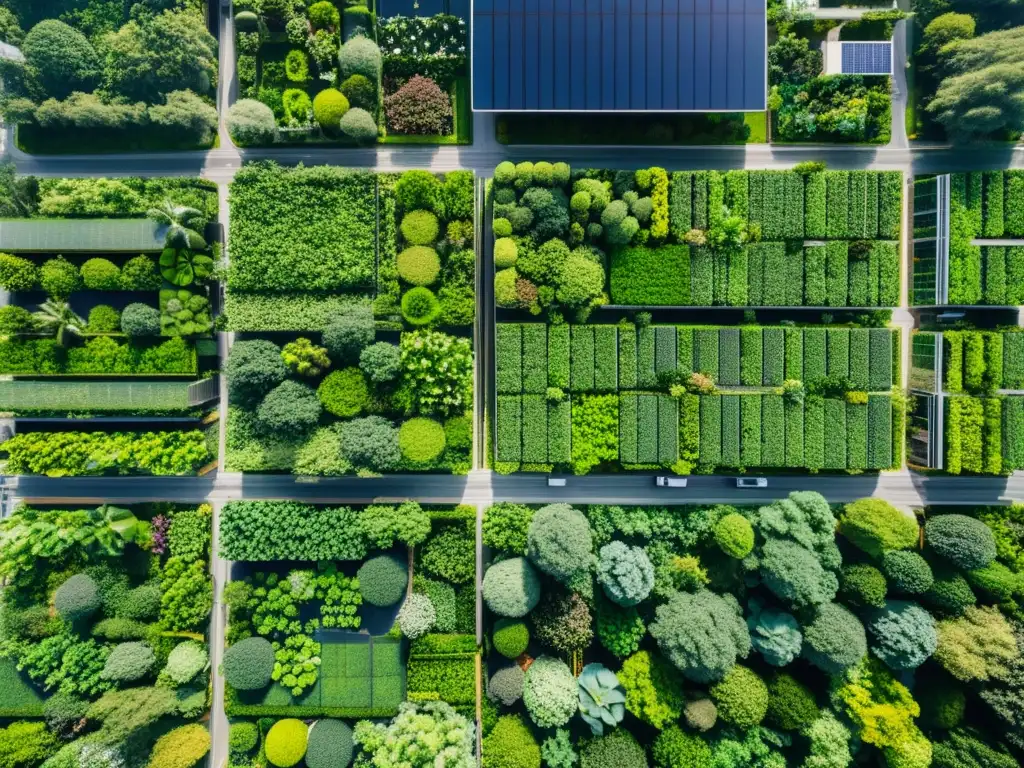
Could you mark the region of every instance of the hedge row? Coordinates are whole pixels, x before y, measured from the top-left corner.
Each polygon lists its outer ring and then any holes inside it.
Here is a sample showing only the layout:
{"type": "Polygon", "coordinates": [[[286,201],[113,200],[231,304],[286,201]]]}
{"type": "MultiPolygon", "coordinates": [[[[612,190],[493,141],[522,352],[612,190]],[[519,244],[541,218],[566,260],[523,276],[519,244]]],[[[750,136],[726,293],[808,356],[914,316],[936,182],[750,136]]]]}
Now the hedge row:
{"type": "Polygon", "coordinates": [[[964,178],[968,197],[967,202],[973,228],[979,237],[998,238],[1005,235],[1019,237],[1024,235],[1024,170],[998,170],[954,175],[964,178]]]}
{"type": "Polygon", "coordinates": [[[499,395],[497,399],[497,443],[496,460],[500,462],[520,462],[540,464],[551,463],[566,463],[570,460],[571,438],[571,406],[568,398],[558,401],[547,401],[544,395],[499,395]]]}
{"type": "Polygon", "coordinates": [[[613,304],[639,306],[817,306],[842,307],[896,306],[899,302],[900,262],[898,243],[893,241],[834,241],[803,247],[801,241],[754,243],[734,252],[715,251],[709,248],[668,245],[657,248],[630,248],[614,253],[611,258],[610,293],[613,304]]]}
{"type": "Polygon", "coordinates": [[[679,408],[677,400],[666,395],[626,393],[620,395],[619,418],[619,459],[624,465],[649,464],[670,465],[676,461],[679,451],[679,408]]]}
{"type": "MultiPolygon", "coordinates": [[[[947,331],[943,333],[945,390],[952,393],[989,393],[1008,385],[1004,384],[1004,348],[1006,339],[1020,335],[1013,333],[970,331],[947,331]]],[[[1014,347],[1015,362],[1014,366],[1018,381],[1021,377],[1020,364],[1016,361],[1020,356],[1020,344],[1015,340],[1014,347]]]]}
{"type": "MultiPolygon", "coordinates": [[[[888,391],[893,385],[894,354],[899,355],[892,329],[828,328],[704,327],[662,325],[639,328],[602,325],[557,325],[531,324],[498,324],[497,329],[497,382],[499,394],[545,395],[549,386],[577,392],[610,392],[655,388],[660,372],[675,370],[710,374],[720,386],[781,386],[785,379],[812,381],[833,375],[848,378],[855,390],[888,391]]],[[[1022,347],[1020,368],[1024,376],[1024,351],[1022,347]]]]}
{"type": "MultiPolygon", "coordinates": [[[[786,402],[781,395],[770,394],[725,394],[700,397],[699,414],[699,463],[704,466],[734,469],[748,469],[756,467],[776,467],[841,470],[846,469],[885,469],[893,464],[892,418],[891,397],[887,395],[870,395],[867,404],[854,404],[834,399],[808,398],[804,403],[786,402]]],[[[695,428],[684,419],[683,432],[695,428]]]]}
{"type": "Polygon", "coordinates": [[[843,239],[899,239],[902,205],[902,178],[900,172],[846,171],[829,171],[803,176],[791,171],[696,171],[671,174],[669,211],[671,232],[679,240],[690,228],[706,229],[720,213],[719,200],[734,214],[758,225],[765,240],[816,238],[843,239]]]}
{"type": "MultiPolygon", "coordinates": [[[[945,434],[946,470],[952,474],[970,473],[999,474],[1004,470],[1003,458],[1004,443],[1002,409],[1003,399],[998,397],[978,398],[967,396],[958,396],[946,399],[946,427],[945,434]]],[[[1005,436],[1012,446],[1024,435],[1016,430],[1016,424],[1012,424],[1013,433],[1005,436]]],[[[1011,452],[1018,453],[1015,447],[1011,452]]]]}

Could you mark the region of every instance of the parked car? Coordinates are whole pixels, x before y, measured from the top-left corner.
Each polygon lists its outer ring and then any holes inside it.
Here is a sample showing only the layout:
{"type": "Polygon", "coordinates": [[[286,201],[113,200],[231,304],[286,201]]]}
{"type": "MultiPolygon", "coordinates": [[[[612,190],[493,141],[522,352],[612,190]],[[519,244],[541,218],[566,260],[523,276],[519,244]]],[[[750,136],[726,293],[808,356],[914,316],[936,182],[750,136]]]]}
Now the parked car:
{"type": "Polygon", "coordinates": [[[565,487],[567,483],[566,478],[562,477],[555,477],[549,476],[547,480],[547,485],[550,487],[565,487]]]}
{"type": "Polygon", "coordinates": [[[767,478],[763,477],[738,477],[736,480],[736,487],[740,489],[762,488],[766,488],[768,484],[767,478]]]}
{"type": "Polygon", "coordinates": [[[687,487],[687,477],[663,476],[657,476],[655,480],[657,487],[683,488],[687,487]]]}

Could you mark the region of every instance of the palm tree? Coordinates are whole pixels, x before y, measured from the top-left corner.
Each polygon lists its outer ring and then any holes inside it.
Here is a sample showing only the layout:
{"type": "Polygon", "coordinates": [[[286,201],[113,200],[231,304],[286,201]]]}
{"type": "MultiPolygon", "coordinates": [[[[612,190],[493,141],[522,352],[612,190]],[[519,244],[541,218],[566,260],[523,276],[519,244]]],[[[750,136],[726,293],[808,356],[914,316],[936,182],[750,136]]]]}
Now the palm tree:
{"type": "Polygon", "coordinates": [[[152,208],[147,211],[147,217],[155,220],[161,224],[167,225],[168,229],[165,242],[166,246],[177,250],[188,249],[201,251],[207,249],[207,243],[197,230],[203,223],[204,217],[200,211],[190,207],[177,205],[166,198],[158,207],[152,208]]]}
{"type": "Polygon", "coordinates": [[[86,321],[73,311],[67,303],[52,300],[48,300],[39,306],[39,310],[32,315],[42,329],[55,334],[58,344],[64,348],[70,337],[81,337],[86,327],[86,321]]]}

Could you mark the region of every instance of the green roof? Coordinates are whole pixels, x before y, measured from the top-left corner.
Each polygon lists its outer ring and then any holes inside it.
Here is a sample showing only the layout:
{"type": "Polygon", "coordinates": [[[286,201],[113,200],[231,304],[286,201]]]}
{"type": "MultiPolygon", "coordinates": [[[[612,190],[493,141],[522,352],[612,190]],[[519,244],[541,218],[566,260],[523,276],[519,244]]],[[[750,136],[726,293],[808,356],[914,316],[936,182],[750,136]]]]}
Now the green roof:
{"type": "Polygon", "coordinates": [[[188,389],[192,381],[61,381],[9,380],[0,382],[0,411],[46,410],[93,411],[127,411],[144,412],[148,410],[187,410],[189,406],[188,389]]]}
{"type": "Polygon", "coordinates": [[[163,250],[166,227],[150,219],[22,219],[0,221],[0,252],[32,252],[55,253],[80,252],[151,252],[163,250]]]}

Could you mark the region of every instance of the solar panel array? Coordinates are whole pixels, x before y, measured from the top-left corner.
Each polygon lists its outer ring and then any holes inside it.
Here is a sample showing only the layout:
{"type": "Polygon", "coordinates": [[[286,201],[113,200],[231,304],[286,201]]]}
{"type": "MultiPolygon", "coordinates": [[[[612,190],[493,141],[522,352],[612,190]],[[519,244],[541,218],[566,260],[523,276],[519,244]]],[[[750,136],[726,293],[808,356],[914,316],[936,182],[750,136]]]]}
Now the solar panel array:
{"type": "Polygon", "coordinates": [[[98,251],[115,252],[154,252],[163,250],[166,227],[148,219],[103,219],[83,220],[34,219],[0,221],[0,252],[13,252],[62,253],[98,251]]]}
{"type": "Polygon", "coordinates": [[[766,6],[764,0],[473,0],[472,49],[474,110],[501,111],[760,111],[766,108],[766,6]]]}
{"type": "Polygon", "coordinates": [[[841,73],[846,74],[877,75],[891,75],[892,63],[891,42],[842,42],[842,48],[841,73]]]}

